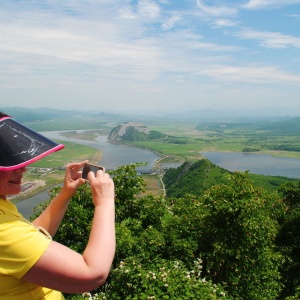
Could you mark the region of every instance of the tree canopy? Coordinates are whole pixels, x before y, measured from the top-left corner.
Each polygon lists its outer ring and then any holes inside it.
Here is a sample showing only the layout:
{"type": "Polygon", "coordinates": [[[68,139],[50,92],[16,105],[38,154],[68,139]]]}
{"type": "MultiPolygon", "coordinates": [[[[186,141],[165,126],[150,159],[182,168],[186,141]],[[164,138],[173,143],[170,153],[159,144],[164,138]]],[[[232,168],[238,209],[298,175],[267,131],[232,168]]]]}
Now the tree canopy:
{"type": "MultiPolygon", "coordinates": [[[[270,193],[254,185],[247,173],[235,173],[227,174],[226,180],[207,187],[201,195],[189,194],[187,188],[178,196],[155,196],[145,193],[145,184],[136,171],[136,164],[121,167],[111,172],[116,188],[116,223],[117,249],[111,273],[105,285],[86,295],[64,295],[68,299],[82,299],[88,297],[95,297],[90,299],[241,299],[281,299],[290,300],[299,299],[300,276],[299,270],[300,182],[285,185],[277,192],[270,193]]],[[[90,229],[93,212],[93,206],[89,184],[82,186],[74,197],[57,234],[54,239],[79,252],[84,250],[90,229]]],[[[196,168],[190,180],[204,180],[205,176],[201,175],[201,171],[196,168]]],[[[40,213],[42,207],[36,207],[36,214],[40,213]]],[[[52,192],[52,197],[58,192],[56,187],[52,192]]],[[[172,184],[170,177],[168,184],[172,184]]]]}

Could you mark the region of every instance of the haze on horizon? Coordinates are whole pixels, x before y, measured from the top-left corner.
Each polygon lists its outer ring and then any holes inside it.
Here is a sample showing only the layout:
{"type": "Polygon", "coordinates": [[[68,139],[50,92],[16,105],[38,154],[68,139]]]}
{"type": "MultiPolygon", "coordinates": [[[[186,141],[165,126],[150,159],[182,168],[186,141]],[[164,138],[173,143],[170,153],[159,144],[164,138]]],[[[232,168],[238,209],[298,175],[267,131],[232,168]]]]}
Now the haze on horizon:
{"type": "Polygon", "coordinates": [[[165,0],[107,0],[67,1],[10,0],[1,2],[0,19],[0,106],[47,107],[61,109],[92,110],[114,112],[178,111],[210,108],[220,110],[241,110],[248,111],[273,109],[285,114],[300,115],[300,50],[300,0],[230,0],[226,1],[190,0],[175,1],[165,0]]]}

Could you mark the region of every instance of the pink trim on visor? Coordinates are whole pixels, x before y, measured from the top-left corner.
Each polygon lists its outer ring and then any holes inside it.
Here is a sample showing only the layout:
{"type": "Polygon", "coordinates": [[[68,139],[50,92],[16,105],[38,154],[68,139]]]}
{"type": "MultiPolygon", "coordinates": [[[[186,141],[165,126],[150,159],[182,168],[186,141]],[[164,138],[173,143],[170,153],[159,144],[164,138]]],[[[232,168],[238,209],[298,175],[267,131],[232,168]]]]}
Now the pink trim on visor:
{"type": "Polygon", "coordinates": [[[52,153],[60,150],[64,148],[64,146],[63,144],[59,144],[59,145],[49,150],[38,156],[33,158],[33,159],[26,161],[17,165],[11,166],[6,167],[0,166],[0,171],[9,171],[19,169],[27,166],[28,165],[33,163],[43,158],[52,153]]]}
{"type": "Polygon", "coordinates": [[[41,159],[50,154],[65,147],[63,144],[59,144],[53,141],[33,130],[19,123],[8,116],[0,117],[0,171],[7,171],[22,168],[41,159]]]}

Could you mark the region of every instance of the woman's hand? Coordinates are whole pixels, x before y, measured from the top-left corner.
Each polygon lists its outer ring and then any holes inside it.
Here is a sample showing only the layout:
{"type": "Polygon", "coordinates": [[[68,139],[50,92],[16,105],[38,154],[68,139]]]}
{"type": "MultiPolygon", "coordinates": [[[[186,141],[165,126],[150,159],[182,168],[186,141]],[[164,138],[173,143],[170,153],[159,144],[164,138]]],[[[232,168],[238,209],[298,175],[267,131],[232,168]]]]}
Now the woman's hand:
{"type": "Polygon", "coordinates": [[[97,173],[91,172],[88,173],[88,179],[91,187],[93,200],[94,202],[95,207],[102,205],[108,202],[114,202],[114,183],[113,181],[107,173],[106,174],[104,170],[98,170],[97,173]]]}
{"type": "Polygon", "coordinates": [[[66,197],[72,197],[76,192],[79,187],[80,186],[85,183],[85,181],[82,177],[82,172],[80,169],[89,161],[88,160],[78,163],[71,163],[66,166],[63,188],[62,187],[62,192],[68,196],[66,197]]]}

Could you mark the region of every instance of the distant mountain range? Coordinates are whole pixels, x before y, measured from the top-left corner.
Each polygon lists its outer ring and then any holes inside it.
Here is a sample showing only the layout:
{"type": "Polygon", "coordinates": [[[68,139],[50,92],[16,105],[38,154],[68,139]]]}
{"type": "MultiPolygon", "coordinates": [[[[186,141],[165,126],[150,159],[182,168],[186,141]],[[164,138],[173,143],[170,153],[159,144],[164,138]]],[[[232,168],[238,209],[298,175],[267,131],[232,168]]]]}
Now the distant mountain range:
{"type": "Polygon", "coordinates": [[[72,119],[76,118],[79,120],[87,118],[100,118],[120,123],[129,122],[140,122],[150,124],[157,121],[175,121],[179,123],[182,122],[213,122],[242,123],[264,121],[282,122],[283,121],[287,122],[300,116],[300,112],[295,111],[293,116],[286,114],[283,108],[280,115],[278,112],[279,108],[271,110],[263,109],[237,111],[227,110],[221,110],[207,109],[207,108],[191,110],[188,108],[178,112],[160,112],[160,114],[146,114],[142,115],[130,114],[116,114],[108,112],[98,111],[88,111],[84,110],[80,111],[76,110],[65,110],[43,107],[34,109],[22,107],[8,107],[1,107],[0,111],[13,116],[18,121],[22,123],[27,122],[44,121],[54,119],[72,119]]]}
{"type": "Polygon", "coordinates": [[[28,122],[43,121],[54,119],[58,119],[79,118],[79,119],[89,117],[95,116],[95,117],[99,116],[114,117],[118,117],[118,115],[114,114],[101,112],[97,113],[89,111],[67,110],[54,109],[50,108],[44,107],[33,109],[21,107],[1,107],[0,110],[1,111],[12,116],[16,120],[22,123],[28,122]]]}

